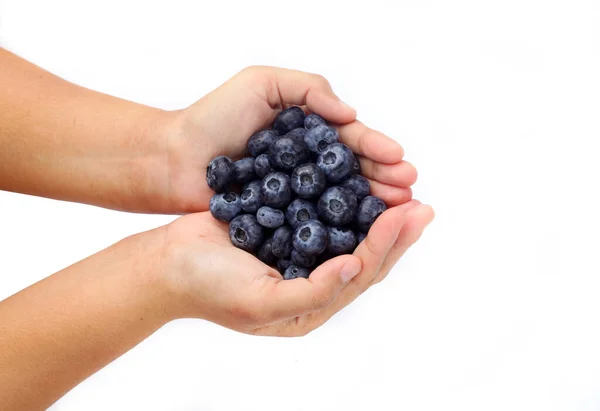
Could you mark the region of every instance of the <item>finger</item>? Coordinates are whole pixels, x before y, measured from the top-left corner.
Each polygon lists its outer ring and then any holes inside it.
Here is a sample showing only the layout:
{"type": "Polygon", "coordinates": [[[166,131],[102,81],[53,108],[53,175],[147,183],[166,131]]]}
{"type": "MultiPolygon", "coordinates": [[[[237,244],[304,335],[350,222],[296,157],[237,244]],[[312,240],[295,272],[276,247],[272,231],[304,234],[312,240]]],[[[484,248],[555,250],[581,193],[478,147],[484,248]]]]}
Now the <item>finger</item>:
{"type": "Polygon", "coordinates": [[[305,105],[310,111],[318,114],[332,122],[343,124],[354,121],[356,117],[356,111],[341,101],[333,91],[328,81],[322,76],[305,72],[274,67],[258,67],[253,69],[267,76],[269,86],[267,90],[267,100],[272,107],[278,107],[288,105],[305,105]]]}
{"type": "Polygon", "coordinates": [[[379,217],[371,228],[368,235],[363,242],[361,242],[355,251],[354,256],[358,257],[362,262],[362,270],[360,274],[355,277],[348,284],[340,293],[333,303],[326,308],[312,314],[305,320],[309,323],[303,326],[313,329],[323,324],[336,313],[353,301],[368,288],[371,282],[376,276],[385,260],[387,253],[395,243],[405,220],[405,209],[401,206],[389,209],[379,217]]]}
{"type": "Polygon", "coordinates": [[[265,308],[269,316],[269,321],[279,321],[308,314],[308,313],[323,309],[331,304],[336,298],[344,286],[362,270],[362,261],[354,255],[343,255],[330,260],[320,266],[311,273],[308,279],[300,278],[289,280],[282,280],[276,283],[265,300],[265,308]]]}
{"type": "Polygon", "coordinates": [[[340,140],[349,147],[356,153],[371,160],[387,164],[394,164],[400,162],[404,155],[404,150],[400,144],[383,134],[379,132],[369,128],[359,121],[354,121],[351,123],[339,126],[338,131],[340,135],[340,140]]]}
{"type": "Polygon", "coordinates": [[[399,187],[409,187],[415,183],[417,179],[417,170],[412,164],[406,161],[402,161],[396,164],[383,164],[364,157],[359,158],[363,176],[379,182],[399,187]]]}
{"type": "Polygon", "coordinates": [[[400,205],[405,203],[411,200],[413,194],[411,188],[398,187],[378,182],[374,180],[369,180],[371,190],[371,194],[380,198],[390,207],[400,205]]]}
{"type": "Polygon", "coordinates": [[[374,279],[374,283],[382,281],[387,275],[393,267],[404,254],[421,236],[426,228],[434,218],[435,214],[431,206],[427,205],[420,205],[407,211],[406,221],[394,245],[388,254],[378,276],[374,279]]]}

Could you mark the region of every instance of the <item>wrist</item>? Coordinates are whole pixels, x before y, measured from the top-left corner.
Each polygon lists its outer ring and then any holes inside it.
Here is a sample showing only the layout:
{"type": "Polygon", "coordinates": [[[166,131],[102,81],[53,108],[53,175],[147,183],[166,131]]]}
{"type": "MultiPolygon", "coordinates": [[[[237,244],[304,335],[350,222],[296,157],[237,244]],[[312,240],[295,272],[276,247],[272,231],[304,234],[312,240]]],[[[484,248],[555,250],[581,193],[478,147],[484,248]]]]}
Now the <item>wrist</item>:
{"type": "Polygon", "coordinates": [[[136,203],[123,207],[131,211],[137,211],[153,213],[177,213],[176,206],[173,201],[173,192],[171,180],[172,166],[170,143],[177,128],[177,112],[153,109],[136,119],[135,129],[130,134],[127,144],[127,156],[130,160],[129,172],[130,200],[136,203]]]}
{"type": "Polygon", "coordinates": [[[167,273],[165,259],[166,225],[155,229],[125,238],[107,250],[112,254],[109,258],[115,261],[124,261],[126,272],[115,270],[117,276],[125,275],[126,279],[123,285],[128,296],[126,298],[137,307],[137,311],[148,321],[154,324],[157,328],[176,318],[175,300],[165,274],[167,273]]]}

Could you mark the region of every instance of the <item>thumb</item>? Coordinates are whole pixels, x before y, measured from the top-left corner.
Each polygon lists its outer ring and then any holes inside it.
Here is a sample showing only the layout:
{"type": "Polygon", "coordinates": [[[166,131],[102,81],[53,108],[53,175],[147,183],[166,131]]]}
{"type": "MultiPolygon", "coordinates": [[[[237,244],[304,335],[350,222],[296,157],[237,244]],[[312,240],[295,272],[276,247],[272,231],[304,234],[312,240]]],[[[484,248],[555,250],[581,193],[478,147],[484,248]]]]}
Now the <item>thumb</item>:
{"type": "MultiPolygon", "coordinates": [[[[356,111],[341,100],[334,92],[329,82],[321,75],[299,71],[267,66],[251,67],[248,71],[253,74],[258,74],[267,80],[265,86],[266,98],[271,106],[282,105],[306,105],[309,111],[316,113],[335,123],[344,124],[354,121],[356,117],[356,111]]],[[[253,80],[253,85],[258,83],[253,80]]]]}
{"type": "Polygon", "coordinates": [[[308,279],[300,278],[292,280],[283,280],[277,283],[273,291],[273,296],[269,300],[272,305],[269,310],[278,314],[279,319],[295,317],[323,309],[333,303],[344,286],[362,270],[362,262],[358,257],[351,255],[343,255],[327,261],[312,272],[308,279]]]}

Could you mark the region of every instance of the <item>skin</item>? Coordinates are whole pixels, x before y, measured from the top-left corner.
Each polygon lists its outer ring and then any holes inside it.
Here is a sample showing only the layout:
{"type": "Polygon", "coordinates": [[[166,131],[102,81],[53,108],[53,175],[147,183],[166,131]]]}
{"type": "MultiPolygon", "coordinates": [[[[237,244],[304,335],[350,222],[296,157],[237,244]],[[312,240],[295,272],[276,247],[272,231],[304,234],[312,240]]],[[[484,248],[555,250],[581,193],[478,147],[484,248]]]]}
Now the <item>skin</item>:
{"type": "Polygon", "coordinates": [[[303,336],[321,325],[374,284],[380,282],[433,219],[433,210],[412,199],[410,187],[416,180],[416,169],[403,159],[404,149],[391,139],[357,121],[356,112],[338,99],[325,79],[317,75],[270,67],[252,67],[244,70],[187,109],[167,112],[111,97],[70,84],[0,48],[0,176],[1,189],[131,211],[187,214],[170,224],[128,238],[37,283],[0,303],[0,404],[11,410],[44,410],[81,381],[139,343],[168,322],[178,318],[201,318],[247,334],[275,336],[303,336]],[[370,179],[374,195],[382,197],[390,207],[377,221],[353,255],[338,256],[316,269],[309,279],[282,280],[281,274],[230,244],[226,224],[214,220],[206,210],[212,193],[203,177],[209,160],[218,155],[242,157],[248,137],[271,122],[279,111],[290,105],[299,105],[339,125],[341,139],[360,155],[363,173],[370,179]]]}

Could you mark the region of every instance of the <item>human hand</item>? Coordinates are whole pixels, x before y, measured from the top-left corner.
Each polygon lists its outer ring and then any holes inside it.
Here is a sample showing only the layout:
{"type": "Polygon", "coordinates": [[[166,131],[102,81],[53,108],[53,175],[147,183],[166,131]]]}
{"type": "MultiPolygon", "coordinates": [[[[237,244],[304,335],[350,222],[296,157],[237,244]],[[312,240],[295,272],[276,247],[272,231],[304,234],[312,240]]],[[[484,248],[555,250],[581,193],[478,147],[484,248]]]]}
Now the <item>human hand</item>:
{"type": "Polygon", "coordinates": [[[189,317],[201,318],[241,332],[258,335],[301,336],[317,328],[374,284],[383,280],[400,257],[421,235],[425,227],[433,218],[433,209],[413,200],[404,204],[390,208],[379,217],[353,255],[343,255],[330,260],[315,269],[308,279],[283,280],[279,273],[250,254],[232,246],[228,234],[227,224],[217,221],[207,212],[187,215],[164,227],[164,250],[159,268],[160,275],[169,292],[170,310],[174,318],[189,317]]]}
{"type": "Polygon", "coordinates": [[[244,70],[185,110],[173,113],[167,132],[168,170],[169,180],[166,184],[172,211],[176,213],[206,211],[212,192],[205,181],[206,169],[210,160],[220,154],[239,159],[244,155],[248,139],[257,131],[268,127],[280,110],[291,105],[301,105],[307,110],[319,114],[329,121],[338,125],[341,141],[359,155],[363,175],[370,180],[373,195],[380,197],[390,206],[405,203],[413,197],[410,187],[417,179],[416,169],[409,163],[403,160],[404,152],[400,145],[385,135],[369,128],[356,120],[356,112],[338,99],[325,79],[318,75],[271,67],[251,67],[244,70]]]}

